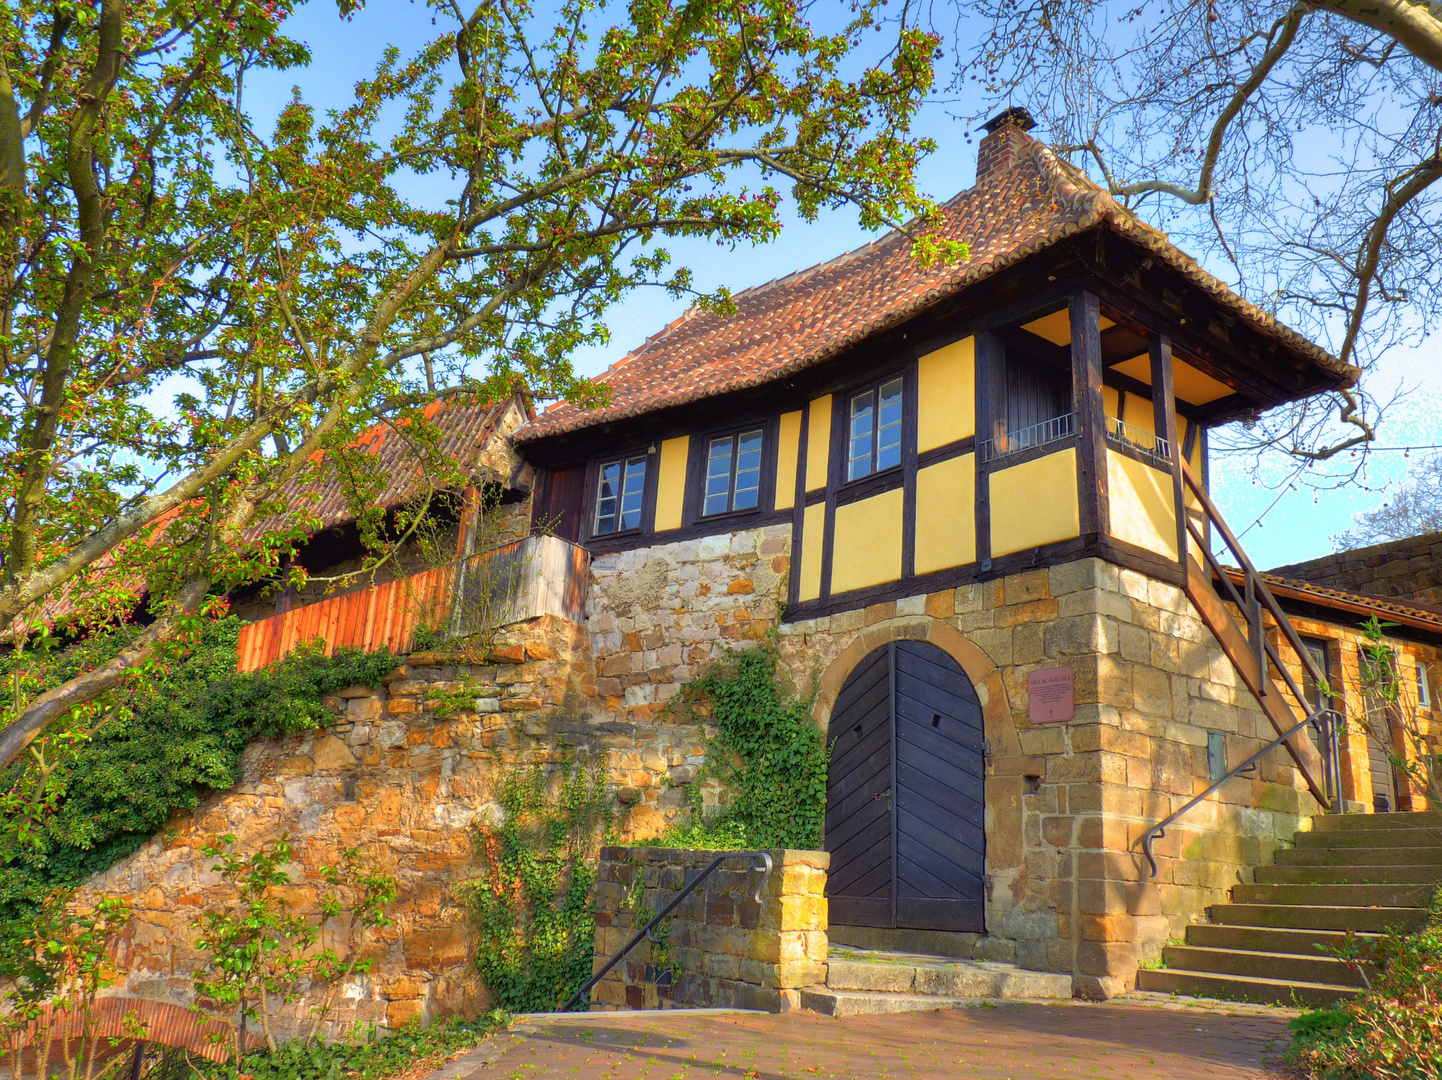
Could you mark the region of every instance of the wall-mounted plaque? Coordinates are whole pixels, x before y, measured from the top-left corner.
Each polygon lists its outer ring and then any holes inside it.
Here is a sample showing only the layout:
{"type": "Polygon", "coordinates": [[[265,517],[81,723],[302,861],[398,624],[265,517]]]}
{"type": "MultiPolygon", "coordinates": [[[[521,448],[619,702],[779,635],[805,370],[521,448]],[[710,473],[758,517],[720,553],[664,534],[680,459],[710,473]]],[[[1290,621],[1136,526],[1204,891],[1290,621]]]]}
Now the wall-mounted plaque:
{"type": "Polygon", "coordinates": [[[1066,722],[1073,719],[1075,710],[1074,669],[1069,666],[1036,670],[1028,673],[1029,720],[1034,723],[1066,722]]]}

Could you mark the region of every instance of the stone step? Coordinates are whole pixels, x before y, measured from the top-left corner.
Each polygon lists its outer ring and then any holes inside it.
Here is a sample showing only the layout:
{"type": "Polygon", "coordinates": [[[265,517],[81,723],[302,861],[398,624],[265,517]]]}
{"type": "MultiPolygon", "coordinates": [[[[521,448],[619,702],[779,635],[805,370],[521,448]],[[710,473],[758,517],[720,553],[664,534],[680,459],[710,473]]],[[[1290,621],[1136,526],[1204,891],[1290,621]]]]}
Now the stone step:
{"type": "Polygon", "coordinates": [[[1434,830],[1426,828],[1377,828],[1370,829],[1298,832],[1293,835],[1294,846],[1298,849],[1319,848],[1338,849],[1351,848],[1398,847],[1435,848],[1442,844],[1442,840],[1434,830]]]}
{"type": "Polygon", "coordinates": [[[902,953],[971,959],[976,942],[984,935],[964,932],[831,925],[828,931],[831,944],[878,952],[902,953]]]}
{"type": "Polygon", "coordinates": [[[1327,984],[1293,983],[1282,980],[1164,969],[1143,970],[1138,973],[1138,990],[1283,1005],[1324,1006],[1353,997],[1357,992],[1354,987],[1327,984]]]}
{"type": "MultiPolygon", "coordinates": [[[[1182,945],[1167,945],[1162,952],[1165,969],[1262,978],[1295,983],[1314,983],[1362,988],[1365,984],[1359,975],[1340,960],[1317,952],[1310,956],[1291,953],[1182,945]]],[[[1368,966],[1369,978],[1375,971],[1368,966]]]]}
{"type": "MultiPolygon", "coordinates": [[[[1310,956],[1322,955],[1317,946],[1337,943],[1343,934],[1333,931],[1251,926],[1224,925],[1207,923],[1188,925],[1186,932],[1187,945],[1224,949],[1235,949],[1310,956]]],[[[1356,935],[1367,941],[1375,940],[1379,935],[1370,933],[1356,935]]]]}
{"type": "Polygon", "coordinates": [[[1442,843],[1435,847],[1311,847],[1278,849],[1274,854],[1274,863],[1278,865],[1297,866],[1331,865],[1336,866],[1359,865],[1397,865],[1442,867],[1442,843]]]}
{"type": "Polygon", "coordinates": [[[1255,884],[1238,884],[1232,888],[1232,899],[1234,903],[1351,907],[1426,907],[1430,902],[1434,888],[1426,884],[1365,885],[1361,884],[1324,884],[1320,885],[1259,883],[1255,884]]]}
{"type": "Polygon", "coordinates": [[[1434,829],[1442,833],[1442,812],[1433,811],[1330,815],[1320,815],[1312,819],[1312,832],[1325,833],[1413,828],[1434,829]]]}
{"type": "Polygon", "coordinates": [[[1340,866],[1312,865],[1277,865],[1256,867],[1255,876],[1256,883],[1280,884],[1442,884],[1442,865],[1425,865],[1344,865],[1340,866]]]}
{"type": "Polygon", "coordinates": [[[818,986],[801,989],[800,994],[800,1008],[825,1015],[840,1018],[851,1016],[914,1012],[956,1008],[977,1007],[980,1003],[976,998],[949,998],[940,996],[870,991],[844,991],[818,986]]]}
{"type": "Polygon", "coordinates": [[[1071,998],[1072,980],[1069,974],[1033,971],[1004,963],[964,960],[919,954],[889,953],[833,947],[829,958],[826,988],[830,990],[931,995],[955,998],[1044,999],[1071,998]]]}
{"type": "Polygon", "coordinates": [[[1300,929],[1382,933],[1397,929],[1405,931],[1418,929],[1425,924],[1427,908],[1315,906],[1245,903],[1213,905],[1210,910],[1212,921],[1217,924],[1300,929]]]}

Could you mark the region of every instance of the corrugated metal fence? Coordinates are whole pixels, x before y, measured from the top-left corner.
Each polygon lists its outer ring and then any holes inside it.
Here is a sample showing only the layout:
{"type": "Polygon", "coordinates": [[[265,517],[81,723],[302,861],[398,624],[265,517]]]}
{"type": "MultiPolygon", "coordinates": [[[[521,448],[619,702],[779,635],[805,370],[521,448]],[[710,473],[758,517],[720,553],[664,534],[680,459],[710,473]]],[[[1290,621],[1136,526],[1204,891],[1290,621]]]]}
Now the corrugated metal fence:
{"type": "Polygon", "coordinates": [[[445,630],[452,626],[453,600],[475,586],[481,565],[496,560],[512,571],[504,579],[515,582],[504,599],[490,614],[496,626],[549,613],[576,622],[583,622],[590,555],[585,549],[553,536],[534,536],[490,551],[405,577],[328,598],[253,622],[242,628],[238,646],[240,671],[252,671],[277,661],[305,642],[321,639],[327,656],[340,646],[372,651],[387,648],[398,654],[410,652],[417,627],[445,630]]]}

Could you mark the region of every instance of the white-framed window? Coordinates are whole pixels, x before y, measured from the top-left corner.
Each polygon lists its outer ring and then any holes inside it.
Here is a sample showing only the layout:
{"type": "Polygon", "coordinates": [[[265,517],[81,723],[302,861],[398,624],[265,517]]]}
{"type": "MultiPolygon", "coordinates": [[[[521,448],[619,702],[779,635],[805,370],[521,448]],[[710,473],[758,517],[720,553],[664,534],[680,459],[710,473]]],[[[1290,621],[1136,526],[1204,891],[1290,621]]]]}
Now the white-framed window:
{"type": "Polygon", "coordinates": [[[647,456],[643,453],[603,463],[598,467],[593,535],[601,536],[640,528],[646,476],[647,456]]]}
{"type": "Polygon", "coordinates": [[[903,379],[899,376],[853,394],[849,399],[847,480],[852,481],[899,466],[901,462],[901,447],[903,404],[903,379]]]}
{"type": "Polygon", "coordinates": [[[762,465],[763,430],[759,428],[734,434],[711,438],[707,445],[706,472],[702,514],[708,516],[735,511],[755,509],[758,505],[762,465]]]}
{"type": "Polygon", "coordinates": [[[1430,673],[1428,665],[1419,661],[1416,665],[1417,689],[1417,697],[1419,706],[1428,709],[1432,709],[1432,699],[1429,679],[1430,673]]]}

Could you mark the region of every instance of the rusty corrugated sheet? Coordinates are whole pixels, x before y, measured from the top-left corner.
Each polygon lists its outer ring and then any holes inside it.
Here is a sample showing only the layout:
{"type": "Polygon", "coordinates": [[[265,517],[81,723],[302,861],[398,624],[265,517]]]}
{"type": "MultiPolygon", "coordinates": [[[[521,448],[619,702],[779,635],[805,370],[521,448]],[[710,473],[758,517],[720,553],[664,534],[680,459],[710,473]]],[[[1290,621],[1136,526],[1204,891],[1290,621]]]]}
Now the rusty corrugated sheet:
{"type": "MultiPolygon", "coordinates": [[[[133,1047],[135,1031],[140,1030],[144,1042],[182,1048],[200,1057],[221,1063],[229,1059],[232,1038],[230,1026],[174,1003],[132,997],[114,996],[97,999],[90,1020],[90,1053],[98,1060],[108,1059],[133,1047]]],[[[56,1009],[45,1005],[39,1018],[18,1032],[24,1072],[34,1071],[35,1057],[41,1048],[35,1045],[37,1039],[49,1044],[49,1064],[61,1064],[67,1050],[72,1056],[79,1051],[79,1041],[85,1033],[85,1018],[79,1010],[56,1009]]],[[[0,1054],[0,1065],[11,1068],[10,1053],[0,1054]]],[[[255,1044],[255,1038],[248,1035],[246,1044],[255,1044]]]]}

